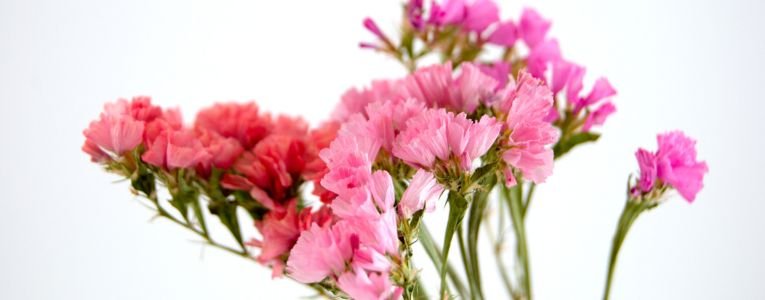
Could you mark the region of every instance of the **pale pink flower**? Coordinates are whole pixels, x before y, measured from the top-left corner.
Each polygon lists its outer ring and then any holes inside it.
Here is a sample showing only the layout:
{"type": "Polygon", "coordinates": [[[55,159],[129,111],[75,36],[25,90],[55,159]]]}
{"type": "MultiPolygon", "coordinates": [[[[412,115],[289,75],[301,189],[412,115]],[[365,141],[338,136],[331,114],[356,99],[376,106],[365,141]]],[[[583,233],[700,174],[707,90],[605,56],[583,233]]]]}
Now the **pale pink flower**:
{"type": "Polygon", "coordinates": [[[439,184],[431,173],[422,169],[418,169],[401,197],[398,205],[399,213],[404,219],[408,219],[416,212],[423,209],[429,212],[435,211],[435,201],[444,190],[443,186],[439,184]]]}
{"type": "Polygon", "coordinates": [[[452,69],[451,62],[444,64],[438,64],[420,68],[403,80],[408,92],[411,96],[424,102],[430,107],[447,107],[462,110],[464,107],[477,106],[478,103],[465,104],[456,102],[459,99],[453,99],[451,92],[453,86],[452,69]]]}
{"type": "Polygon", "coordinates": [[[99,120],[91,122],[89,127],[83,133],[87,140],[91,141],[91,145],[96,145],[102,149],[120,155],[135,148],[141,143],[144,130],[144,122],[136,120],[129,116],[104,112],[99,120]]]}
{"type": "MultiPolygon", "coordinates": [[[[504,144],[505,150],[502,155],[503,160],[511,167],[520,170],[524,177],[536,183],[542,183],[552,173],[554,153],[549,146],[558,140],[558,132],[550,123],[545,121],[553,103],[552,94],[549,88],[541,81],[522,71],[519,76],[519,82],[514,86],[508,85],[504,99],[498,103],[500,110],[507,111],[507,119],[505,125],[510,134],[504,144]]],[[[507,186],[512,186],[516,181],[510,169],[506,169],[505,173],[507,186]]]]}
{"type": "Polygon", "coordinates": [[[533,48],[544,41],[546,35],[551,25],[551,21],[543,19],[539,13],[533,9],[529,8],[525,8],[522,13],[519,24],[519,34],[520,36],[529,48],[533,48]]]}
{"type": "Polygon", "coordinates": [[[418,101],[412,98],[402,101],[390,101],[376,102],[369,104],[366,108],[366,113],[369,120],[368,122],[370,133],[380,141],[384,149],[391,152],[397,134],[405,129],[407,120],[418,115],[425,110],[425,106],[423,102],[418,101]]]}
{"type": "Polygon", "coordinates": [[[703,179],[708,170],[706,162],[697,160],[696,148],[695,147],[696,141],[686,136],[681,131],[674,131],[668,133],[657,135],[658,147],[656,154],[656,174],[659,179],[673,187],[690,203],[694,201],[697,193],[703,188],[703,179]]]}
{"type": "Polygon", "coordinates": [[[162,132],[152,143],[148,145],[147,150],[143,153],[142,158],[146,163],[162,168],[172,169],[181,168],[190,168],[211,158],[210,154],[207,152],[202,144],[196,137],[194,131],[187,129],[162,132]]]}
{"type": "Polygon", "coordinates": [[[496,27],[489,36],[487,40],[489,43],[506,47],[512,47],[518,39],[518,29],[515,24],[515,23],[510,20],[509,20],[498,23],[496,27]]]}
{"type": "Polygon", "coordinates": [[[462,108],[467,112],[473,112],[479,103],[487,103],[493,100],[495,88],[498,84],[495,79],[481,71],[479,67],[471,63],[463,63],[460,67],[461,71],[455,82],[455,91],[451,97],[459,99],[462,104],[462,108]]]}
{"type": "Polygon", "coordinates": [[[353,115],[357,113],[366,113],[365,108],[371,103],[389,101],[396,101],[403,97],[406,98],[406,92],[404,86],[400,81],[386,80],[377,80],[372,82],[370,86],[362,89],[352,88],[347,91],[342,95],[341,100],[332,113],[332,119],[339,121],[346,121],[353,115]]]}
{"type": "Polygon", "coordinates": [[[345,270],[346,262],[350,261],[354,252],[352,241],[354,238],[358,244],[358,236],[351,233],[349,226],[344,226],[342,222],[331,226],[327,225],[321,226],[313,223],[310,229],[303,231],[291,251],[287,263],[287,271],[291,277],[300,282],[305,283],[312,283],[321,281],[328,276],[341,273],[345,270]]]}
{"type": "Polygon", "coordinates": [[[493,78],[497,81],[497,85],[495,86],[494,91],[496,92],[500,90],[506,86],[509,80],[510,73],[511,69],[510,65],[506,62],[502,61],[498,61],[491,64],[482,64],[478,65],[479,69],[485,74],[493,78]]]}
{"type": "Polygon", "coordinates": [[[402,288],[394,286],[390,279],[390,275],[386,272],[382,273],[372,272],[368,272],[360,268],[347,271],[338,277],[338,287],[345,293],[353,299],[362,300],[395,300],[400,299],[403,291],[402,288]]]}

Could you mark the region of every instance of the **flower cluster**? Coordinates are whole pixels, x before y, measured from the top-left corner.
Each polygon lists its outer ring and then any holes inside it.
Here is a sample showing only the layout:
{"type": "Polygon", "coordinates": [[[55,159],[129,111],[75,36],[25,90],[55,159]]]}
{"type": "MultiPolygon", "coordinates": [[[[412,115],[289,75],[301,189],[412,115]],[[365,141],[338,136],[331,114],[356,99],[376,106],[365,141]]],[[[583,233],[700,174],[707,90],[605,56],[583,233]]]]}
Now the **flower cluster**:
{"type": "MultiPolygon", "coordinates": [[[[518,21],[500,19],[498,6],[491,0],[451,0],[435,1],[409,0],[405,6],[400,41],[388,36],[368,17],[363,24],[378,40],[360,45],[388,54],[406,66],[411,73],[400,78],[377,80],[363,88],[352,88],[343,94],[329,121],[313,129],[302,118],[265,113],[254,103],[223,103],[201,110],[191,124],[184,123],[179,110],[156,107],[147,96],[107,103],[98,120],[89,124],[82,149],[94,162],[128,179],[134,192],[150,201],[159,216],[178,224],[198,235],[205,243],[271,267],[273,277],[287,276],[316,290],[321,295],[342,299],[386,300],[427,298],[419,268],[414,266],[414,246],[420,241],[441,277],[440,300],[452,297],[484,299],[477,242],[484,219],[497,215],[501,229],[516,234],[515,277],[505,273],[501,255],[502,241],[489,234],[508,294],[515,299],[533,299],[524,220],[536,187],[552,175],[555,160],[581,144],[597,140],[601,134],[592,131],[616,111],[610,99],[617,93],[605,77],[595,80],[589,92],[583,92],[585,68],[564,58],[556,39],[547,36],[552,23],[532,9],[524,9],[518,21]],[[439,206],[449,210],[440,250],[422,221],[439,206]],[[240,247],[232,247],[211,236],[209,217],[215,216],[240,247]],[[449,252],[456,234],[467,285],[449,263],[449,252]],[[441,62],[420,68],[419,59],[432,54],[439,55],[441,62]],[[499,208],[507,207],[508,213],[486,214],[493,206],[493,196],[499,196],[499,208]],[[253,224],[259,234],[253,237],[243,235],[241,222],[253,224]],[[168,199],[159,199],[158,185],[167,188],[168,199]],[[499,48],[500,57],[490,55],[490,48],[499,48]]],[[[639,177],[630,183],[627,201],[617,226],[610,262],[605,297],[607,300],[616,257],[630,227],[641,213],[657,206],[667,190],[674,189],[690,203],[702,188],[707,165],[696,157],[695,141],[678,131],[659,135],[657,152],[638,149],[639,177]]]]}

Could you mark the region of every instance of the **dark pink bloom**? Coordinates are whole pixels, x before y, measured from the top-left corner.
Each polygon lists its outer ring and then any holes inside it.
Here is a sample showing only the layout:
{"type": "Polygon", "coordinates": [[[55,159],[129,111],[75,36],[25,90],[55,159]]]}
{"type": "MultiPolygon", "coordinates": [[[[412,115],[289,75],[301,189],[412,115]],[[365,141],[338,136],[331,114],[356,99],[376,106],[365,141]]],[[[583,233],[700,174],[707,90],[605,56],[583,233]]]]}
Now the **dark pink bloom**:
{"type": "Polygon", "coordinates": [[[575,107],[575,111],[577,111],[585,106],[590,106],[597,103],[601,100],[606,99],[615,95],[616,95],[616,90],[614,89],[606,78],[600,78],[596,80],[596,81],[591,91],[588,96],[578,103],[577,107],[575,107]]]}
{"type": "Polygon", "coordinates": [[[551,22],[542,18],[536,10],[529,8],[525,8],[522,13],[519,24],[519,30],[520,36],[529,48],[534,48],[542,42],[543,42],[547,33],[551,25],[551,22]]]}
{"type": "Polygon", "coordinates": [[[533,48],[531,50],[527,58],[527,72],[538,78],[545,78],[545,72],[547,69],[549,63],[560,59],[561,56],[559,46],[557,40],[551,39],[552,40],[547,40],[538,44],[533,48]]]}
{"type": "Polygon", "coordinates": [[[203,145],[196,137],[195,133],[189,129],[182,129],[184,130],[162,132],[152,143],[147,146],[147,150],[143,153],[142,158],[145,162],[158,167],[170,169],[183,168],[191,168],[212,158],[203,145]]]}
{"type": "Polygon", "coordinates": [[[657,167],[656,174],[659,179],[675,188],[690,204],[694,201],[697,193],[703,188],[703,179],[708,170],[706,162],[697,160],[696,148],[695,147],[696,141],[686,136],[680,130],[658,135],[657,139],[659,148],[656,154],[657,167]]]}
{"type": "Polygon", "coordinates": [[[423,0],[409,0],[406,6],[407,18],[412,26],[416,30],[421,30],[424,25],[423,15],[424,9],[423,5],[424,5],[423,0]]]}
{"type": "Polygon", "coordinates": [[[199,129],[196,131],[197,137],[202,143],[206,150],[212,157],[208,160],[199,165],[203,174],[208,174],[212,167],[220,169],[230,169],[244,151],[244,150],[240,144],[236,139],[223,137],[216,133],[205,129],[199,129]]]}
{"type": "Polygon", "coordinates": [[[515,24],[512,21],[508,20],[503,22],[498,23],[495,29],[489,36],[487,40],[489,43],[506,47],[512,47],[518,39],[518,30],[515,24]]]}
{"type": "Polygon", "coordinates": [[[638,183],[638,186],[641,192],[648,192],[652,190],[655,182],[657,178],[656,169],[656,158],[654,154],[644,149],[640,148],[635,154],[637,160],[639,165],[640,171],[640,175],[638,183]]]}
{"type": "Polygon", "coordinates": [[[456,25],[460,24],[464,21],[467,14],[467,7],[466,0],[445,0],[443,4],[437,4],[434,0],[431,9],[431,13],[428,22],[436,26],[451,25],[456,25]]]}

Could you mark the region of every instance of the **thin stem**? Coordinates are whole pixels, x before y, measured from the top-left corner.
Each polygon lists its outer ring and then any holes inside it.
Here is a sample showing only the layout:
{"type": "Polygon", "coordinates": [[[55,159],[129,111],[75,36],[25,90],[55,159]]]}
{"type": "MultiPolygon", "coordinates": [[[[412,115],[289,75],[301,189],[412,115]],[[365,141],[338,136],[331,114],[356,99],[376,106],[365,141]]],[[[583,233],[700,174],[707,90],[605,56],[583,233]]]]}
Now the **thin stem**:
{"type": "Polygon", "coordinates": [[[621,214],[613,240],[613,242],[609,258],[609,264],[605,290],[604,293],[604,300],[608,300],[610,296],[610,292],[612,285],[612,281],[619,252],[629,230],[636,219],[648,207],[635,201],[628,200],[621,214]]]}
{"type": "Polygon", "coordinates": [[[529,256],[527,244],[524,220],[522,213],[523,206],[522,201],[522,182],[519,180],[518,184],[510,190],[504,186],[502,188],[502,193],[505,199],[508,203],[511,219],[516,237],[518,262],[521,268],[520,281],[527,300],[531,300],[532,298],[530,266],[529,265],[529,256]]]}
{"type": "Polygon", "coordinates": [[[480,298],[479,288],[475,280],[475,275],[471,267],[465,245],[464,234],[461,227],[457,230],[458,243],[462,261],[463,262],[463,266],[468,277],[468,282],[470,286],[471,294],[471,299],[476,299],[480,298]]]}
{"type": "MultiPolygon", "coordinates": [[[[439,249],[440,248],[434,240],[431,234],[424,223],[421,223],[419,233],[419,240],[423,246],[427,254],[432,261],[439,274],[442,269],[441,259],[442,255],[439,249]]],[[[467,291],[464,284],[450,263],[447,262],[446,267],[447,274],[452,284],[462,299],[466,299],[467,295],[467,291]]]]}
{"type": "Polygon", "coordinates": [[[499,215],[499,237],[495,237],[494,233],[490,226],[484,226],[488,236],[490,242],[493,246],[493,251],[497,264],[498,270],[501,276],[503,283],[503,285],[507,292],[513,298],[516,294],[512,285],[510,277],[505,267],[504,259],[502,258],[503,248],[503,240],[501,231],[503,230],[504,226],[504,220],[502,211],[504,207],[503,206],[503,202],[499,201],[500,204],[498,217],[499,215]]]}

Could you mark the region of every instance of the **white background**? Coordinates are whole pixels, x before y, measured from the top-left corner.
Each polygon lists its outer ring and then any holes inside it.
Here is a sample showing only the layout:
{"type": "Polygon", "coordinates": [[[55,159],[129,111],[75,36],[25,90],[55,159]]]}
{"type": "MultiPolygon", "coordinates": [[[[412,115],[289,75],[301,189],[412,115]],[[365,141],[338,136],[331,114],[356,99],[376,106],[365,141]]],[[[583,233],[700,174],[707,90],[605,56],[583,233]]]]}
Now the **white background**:
{"type": "MultiPolygon", "coordinates": [[[[124,95],[151,94],[160,105],[181,107],[189,121],[198,109],[220,100],[255,100],[268,110],[302,115],[315,124],[325,118],[346,87],[363,85],[374,78],[404,75],[404,70],[393,61],[357,47],[357,41],[372,39],[361,27],[362,18],[370,14],[390,33],[400,17],[398,1],[73,1],[1,0],[0,5],[0,271],[0,299],[294,299],[311,293],[287,280],[270,281],[267,269],[193,242],[194,237],[166,221],[150,221],[151,213],[132,199],[125,182],[111,183],[118,178],[104,173],[80,151],[82,129],[100,113],[102,103],[124,95]]],[[[655,133],[678,128],[697,138],[699,155],[710,164],[706,187],[692,206],[677,198],[640,217],[624,245],[613,293],[614,299],[765,299],[761,284],[765,278],[765,227],[762,174],[765,168],[761,116],[765,42],[763,1],[667,1],[549,0],[523,3],[501,1],[504,17],[518,17],[521,6],[532,5],[555,22],[551,33],[559,38],[565,56],[588,66],[588,81],[605,74],[619,91],[618,112],[607,123],[600,143],[578,149],[558,163],[549,183],[539,188],[528,221],[534,283],[537,299],[596,299],[601,296],[610,241],[623,202],[626,176],[637,169],[632,153],[640,146],[655,149],[655,133]]],[[[505,297],[496,281],[487,290],[491,299],[505,297]]],[[[492,260],[486,258],[485,276],[496,276],[492,260]]]]}

